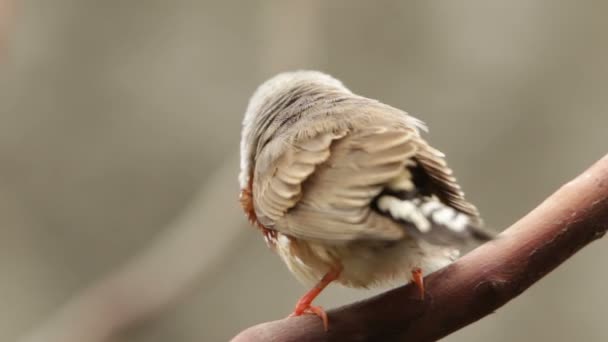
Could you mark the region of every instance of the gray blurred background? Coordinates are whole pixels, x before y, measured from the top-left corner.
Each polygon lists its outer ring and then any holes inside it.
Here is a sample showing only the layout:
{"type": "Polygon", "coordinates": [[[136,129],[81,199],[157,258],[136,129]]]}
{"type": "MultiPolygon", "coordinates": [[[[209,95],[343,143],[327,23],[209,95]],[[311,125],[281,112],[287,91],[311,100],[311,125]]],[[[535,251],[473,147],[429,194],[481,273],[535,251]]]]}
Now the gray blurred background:
{"type": "MultiPolygon", "coordinates": [[[[301,68],[323,70],[343,80],[353,91],[403,109],[421,118],[432,128],[427,138],[446,154],[470,200],[478,205],[488,225],[500,231],[537,205],[544,198],[608,151],[608,27],[606,2],[542,1],[307,1],[300,4],[276,1],[156,1],[30,0],[16,3],[12,17],[0,15],[6,38],[0,64],[0,340],[49,341],[225,341],[249,325],[286,316],[305,289],[296,282],[254,229],[248,227],[237,206],[237,162],[240,122],[249,97],[257,85],[279,71],[301,68]]],[[[608,308],[607,238],[589,246],[518,298],[493,315],[450,336],[445,341],[606,341],[608,308]]],[[[373,292],[345,290],[334,285],[319,298],[319,303],[329,308],[368,296],[373,292]]]]}

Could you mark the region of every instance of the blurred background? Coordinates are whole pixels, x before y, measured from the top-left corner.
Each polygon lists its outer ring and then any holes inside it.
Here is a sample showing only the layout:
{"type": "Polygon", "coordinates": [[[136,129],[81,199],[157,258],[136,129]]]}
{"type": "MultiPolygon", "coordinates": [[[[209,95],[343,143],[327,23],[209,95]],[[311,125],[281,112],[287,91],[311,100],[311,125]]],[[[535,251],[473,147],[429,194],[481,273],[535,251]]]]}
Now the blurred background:
{"type": "MultiPolygon", "coordinates": [[[[293,69],[318,69],[336,76],[355,92],[403,109],[427,122],[431,130],[427,138],[444,152],[471,201],[477,204],[490,228],[504,229],[608,151],[608,20],[608,3],[560,1],[311,1],[296,3],[276,1],[155,1],[31,0],[12,3],[0,0],[0,229],[0,341],[225,341],[250,325],[287,316],[304,290],[241,215],[237,200],[237,158],[241,119],[249,97],[258,84],[278,72],[293,69]]],[[[603,268],[608,256],[608,239],[594,243],[495,314],[448,337],[444,341],[606,341],[608,275],[603,268]]],[[[341,305],[377,292],[346,290],[334,285],[317,302],[326,307],[341,305]]]]}

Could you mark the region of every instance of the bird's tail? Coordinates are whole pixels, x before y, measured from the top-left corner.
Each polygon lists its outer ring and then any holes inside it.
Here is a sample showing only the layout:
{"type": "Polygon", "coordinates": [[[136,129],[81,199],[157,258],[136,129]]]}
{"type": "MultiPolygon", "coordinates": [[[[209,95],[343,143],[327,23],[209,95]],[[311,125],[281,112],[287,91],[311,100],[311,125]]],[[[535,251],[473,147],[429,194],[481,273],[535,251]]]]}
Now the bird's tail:
{"type": "Polygon", "coordinates": [[[404,229],[411,235],[436,245],[465,246],[477,245],[493,239],[497,236],[483,228],[481,223],[475,222],[467,215],[447,205],[433,196],[418,197],[396,192],[384,192],[375,199],[372,205],[379,212],[403,224],[404,229]]]}

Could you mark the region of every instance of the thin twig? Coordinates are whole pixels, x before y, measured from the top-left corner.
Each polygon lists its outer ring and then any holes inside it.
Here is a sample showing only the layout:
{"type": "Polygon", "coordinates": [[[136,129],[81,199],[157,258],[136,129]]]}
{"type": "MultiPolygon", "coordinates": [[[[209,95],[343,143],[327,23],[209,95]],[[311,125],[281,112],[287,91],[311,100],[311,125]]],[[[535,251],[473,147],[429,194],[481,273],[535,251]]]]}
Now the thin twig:
{"type": "Polygon", "coordinates": [[[313,316],[306,316],[265,323],[247,329],[234,338],[232,342],[271,341],[434,341],[447,335],[490,314],[520,294],[587,244],[603,236],[608,228],[608,154],[588,170],[562,187],[526,216],[509,228],[497,239],[478,248],[448,267],[426,277],[427,295],[423,302],[417,299],[418,294],[414,286],[408,285],[344,307],[329,311],[329,331],[324,333],[321,320],[313,316]]]}

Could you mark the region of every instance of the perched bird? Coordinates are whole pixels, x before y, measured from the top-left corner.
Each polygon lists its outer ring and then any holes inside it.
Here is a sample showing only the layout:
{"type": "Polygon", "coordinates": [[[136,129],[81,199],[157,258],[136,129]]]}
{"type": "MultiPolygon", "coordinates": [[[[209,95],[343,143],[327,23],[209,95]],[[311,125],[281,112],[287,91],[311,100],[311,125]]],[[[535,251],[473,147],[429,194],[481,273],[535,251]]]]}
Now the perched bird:
{"type": "Polygon", "coordinates": [[[312,301],[328,284],[334,281],[349,287],[365,288],[394,279],[415,281],[424,297],[423,276],[445,266],[457,258],[462,247],[490,239],[491,235],[483,230],[478,210],[467,201],[446,163],[443,154],[429,145],[418,133],[426,127],[421,121],[400,110],[371,99],[354,94],[337,79],[318,71],[297,71],[282,73],[263,83],[250,99],[243,122],[239,181],[241,190],[241,203],[247,216],[262,232],[269,246],[274,249],[297,279],[305,284],[317,284],[299,300],[292,315],[314,313],[321,317],[327,330],[327,316],[321,307],[313,306],[312,301]]]}

